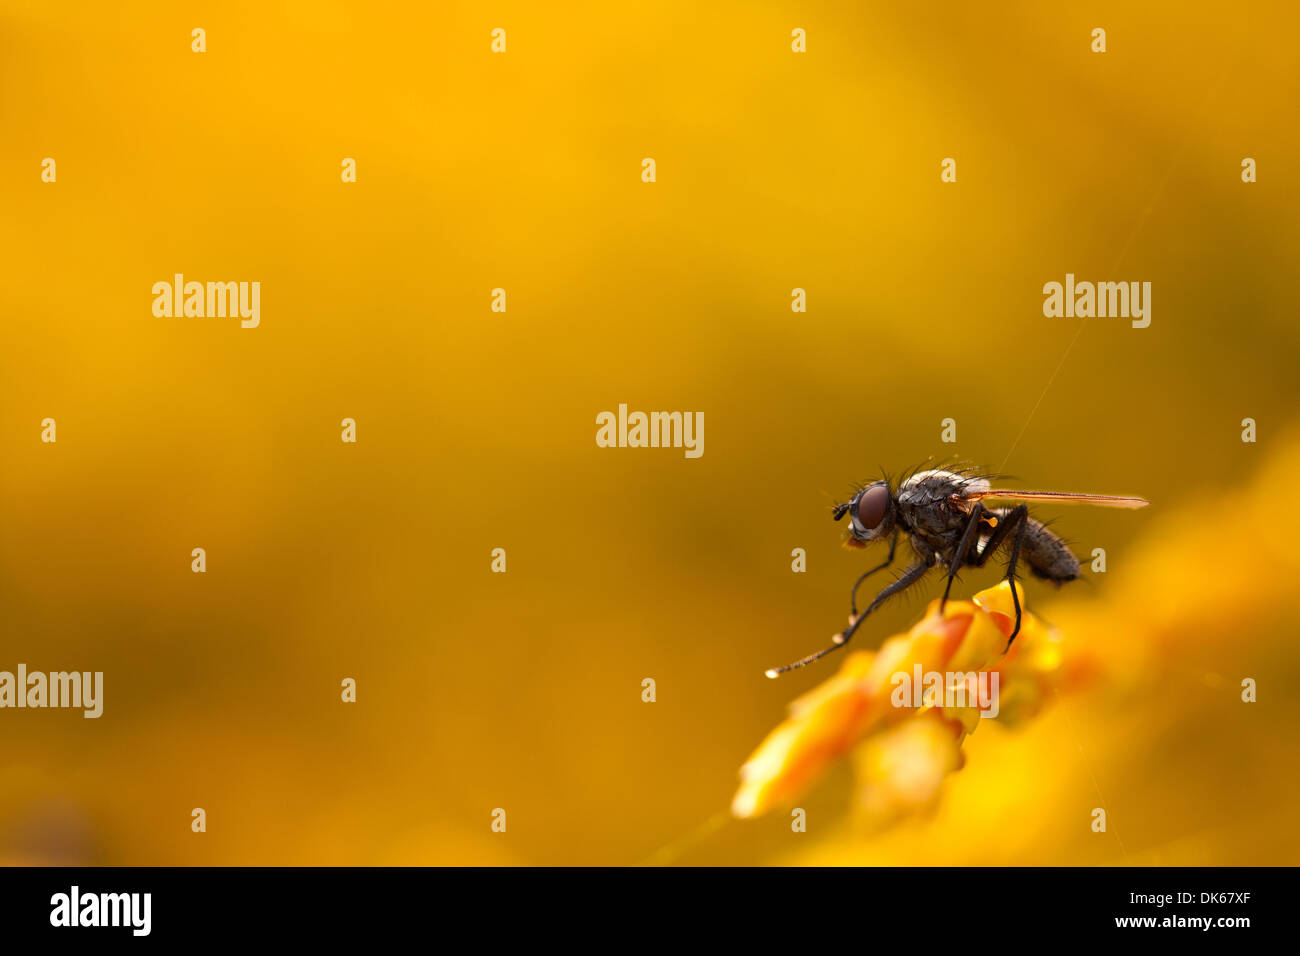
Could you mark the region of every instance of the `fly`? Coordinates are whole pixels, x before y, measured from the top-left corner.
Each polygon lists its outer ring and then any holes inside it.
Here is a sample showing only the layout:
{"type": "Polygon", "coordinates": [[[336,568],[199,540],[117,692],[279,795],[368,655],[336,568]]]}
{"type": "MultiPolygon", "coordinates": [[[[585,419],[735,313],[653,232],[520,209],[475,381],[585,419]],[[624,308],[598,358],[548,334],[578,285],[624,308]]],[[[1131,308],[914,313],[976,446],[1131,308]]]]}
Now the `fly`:
{"type": "Polygon", "coordinates": [[[947,578],[940,609],[946,604],[954,578],[962,567],[981,567],[1003,546],[1009,547],[1006,579],[1010,584],[1016,619],[1006,646],[1008,650],[1021,628],[1021,610],[1015,578],[1018,563],[1023,560],[1034,576],[1060,584],[1077,579],[1080,565],[1063,540],[1030,515],[1027,502],[1050,502],[1134,509],[1149,504],[1139,497],[992,488],[990,479],[969,469],[931,469],[911,475],[894,491],[887,478],[865,486],[848,502],[835,505],[834,520],[851,519],[845,535],[845,546],[864,549],[870,542],[889,540],[889,552],[884,562],[862,574],[852,588],[850,623],[831,646],[792,663],[766,672],[769,678],[807,665],[848,644],[863,620],[889,598],[917,583],[935,566],[947,567],[947,578]],[[905,535],[916,559],[859,614],[856,602],[857,590],[868,576],[893,564],[900,535],[905,535]],[[983,503],[989,500],[1020,503],[990,508],[983,503]]]}

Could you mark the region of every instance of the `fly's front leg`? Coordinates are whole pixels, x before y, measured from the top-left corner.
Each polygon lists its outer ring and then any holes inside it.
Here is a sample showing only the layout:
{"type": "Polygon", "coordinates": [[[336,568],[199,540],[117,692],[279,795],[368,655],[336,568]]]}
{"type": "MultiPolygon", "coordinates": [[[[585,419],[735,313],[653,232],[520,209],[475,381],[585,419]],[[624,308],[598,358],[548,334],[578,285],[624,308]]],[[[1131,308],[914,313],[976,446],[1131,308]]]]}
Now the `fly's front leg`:
{"type": "Polygon", "coordinates": [[[840,646],[849,642],[863,620],[889,598],[915,583],[934,565],[934,558],[931,554],[928,559],[924,558],[905,570],[895,581],[885,587],[873,600],[861,614],[854,617],[847,628],[834,638],[835,644],[840,646]]]}
{"type": "Polygon", "coordinates": [[[870,575],[891,565],[894,561],[898,537],[898,532],[896,528],[891,538],[887,559],[883,563],[863,573],[854,584],[851,593],[851,618],[856,618],[858,614],[856,603],[856,594],[862,582],[870,575]]]}
{"type": "MultiPolygon", "coordinates": [[[[769,669],[766,673],[768,677],[774,678],[783,673],[806,666],[844,646],[850,641],[863,620],[887,599],[916,583],[935,563],[935,555],[926,547],[923,551],[918,549],[919,561],[905,570],[896,580],[884,588],[860,615],[853,619],[845,630],[834,637],[832,645],[824,649],[785,666],[778,668],[769,669]]],[[[917,539],[913,539],[914,546],[917,539]]]]}

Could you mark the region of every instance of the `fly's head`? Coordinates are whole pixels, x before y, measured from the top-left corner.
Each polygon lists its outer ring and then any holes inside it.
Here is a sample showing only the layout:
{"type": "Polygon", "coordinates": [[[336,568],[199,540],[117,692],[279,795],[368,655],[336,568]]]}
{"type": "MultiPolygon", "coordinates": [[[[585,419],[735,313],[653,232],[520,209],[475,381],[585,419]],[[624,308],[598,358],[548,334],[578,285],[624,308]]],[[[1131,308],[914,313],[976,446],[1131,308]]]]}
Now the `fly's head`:
{"type": "Polygon", "coordinates": [[[889,537],[895,528],[896,504],[887,481],[881,480],[865,486],[847,503],[837,505],[832,515],[837,522],[847,515],[851,518],[845,534],[845,546],[853,548],[863,548],[870,542],[889,537]]]}

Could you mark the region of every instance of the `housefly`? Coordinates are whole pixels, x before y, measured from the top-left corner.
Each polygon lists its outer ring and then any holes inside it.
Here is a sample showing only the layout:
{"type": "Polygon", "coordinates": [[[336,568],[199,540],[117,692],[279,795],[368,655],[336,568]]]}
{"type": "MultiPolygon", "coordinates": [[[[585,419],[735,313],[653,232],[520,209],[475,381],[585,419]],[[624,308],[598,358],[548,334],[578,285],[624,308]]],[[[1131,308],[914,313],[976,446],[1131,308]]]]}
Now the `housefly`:
{"type": "Polygon", "coordinates": [[[884,562],[860,575],[852,589],[850,624],[829,647],[787,665],[766,671],[768,678],[805,666],[846,645],[863,621],[886,600],[920,581],[935,566],[946,567],[947,577],[940,608],[946,604],[954,578],[962,567],[981,567],[1001,548],[1009,548],[1006,578],[1010,585],[1015,611],[1015,623],[1007,644],[1008,650],[1021,627],[1021,608],[1016,586],[1016,569],[1022,560],[1034,576],[1061,584],[1078,578],[1080,563],[1061,539],[1029,514],[1028,502],[1083,504],[1129,509],[1147,506],[1148,502],[1138,497],[993,488],[990,478],[969,469],[931,469],[910,475],[894,490],[887,478],[862,487],[848,502],[834,505],[833,519],[849,518],[844,545],[863,549],[871,542],[889,540],[889,552],[884,562]],[[900,535],[905,535],[916,559],[859,614],[856,602],[858,588],[868,576],[892,565],[900,535]],[[1019,503],[1003,506],[985,506],[985,500],[1019,503]]]}

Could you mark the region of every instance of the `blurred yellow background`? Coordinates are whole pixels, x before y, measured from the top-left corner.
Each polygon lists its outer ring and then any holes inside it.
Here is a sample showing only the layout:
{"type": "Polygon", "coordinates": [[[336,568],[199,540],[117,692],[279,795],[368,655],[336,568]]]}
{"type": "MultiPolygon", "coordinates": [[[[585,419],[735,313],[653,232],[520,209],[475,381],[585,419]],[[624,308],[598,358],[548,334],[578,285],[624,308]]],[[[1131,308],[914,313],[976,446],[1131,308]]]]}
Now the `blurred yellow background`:
{"type": "MultiPolygon", "coordinates": [[[[812,3],[442,4],[5,2],[0,22],[0,669],[104,671],[104,717],[52,710],[0,711],[0,860],[113,864],[1054,863],[1297,863],[1296,617],[1279,600],[1291,579],[1231,528],[1243,485],[1266,466],[1296,415],[1299,66],[1294,5],[1270,3],[856,5],[812,3]],[[1144,664],[1162,696],[1101,690],[1062,702],[1024,730],[977,733],[936,817],[869,841],[850,833],[843,779],[808,797],[809,833],[791,834],[788,818],[723,822],[738,767],[792,697],[830,675],[833,663],[769,682],[762,671],[816,649],[845,622],[849,584],[877,556],[842,550],[826,505],[857,481],[950,453],[1016,476],[1027,486],[1148,496],[1146,512],[1063,511],[1056,526],[1083,558],[1104,546],[1110,567],[1061,593],[1030,581],[1028,604],[1051,621],[1055,601],[1104,604],[1113,588],[1197,589],[1228,565],[1277,586],[1203,640],[1215,653],[1144,664]],[[1152,325],[1044,318],[1042,286],[1067,274],[1153,283],[1152,325]],[[706,453],[597,448],[594,416],[623,402],[633,409],[703,411],[706,453]],[[153,317],[151,285],[178,272],[198,281],[260,280],[262,323],[153,317]],[[1166,553],[1162,576],[1127,558],[1161,535],[1163,513],[1202,516],[1200,545],[1166,553]],[[1240,675],[1259,678],[1260,703],[1238,703],[1240,675]],[[1087,828],[1101,792],[1113,832],[1087,828]],[[343,677],[357,679],[358,703],[339,702],[343,677]],[[1242,418],[1258,420],[1259,443],[1240,441],[1242,418]],[[207,833],[190,832],[191,808],[207,809],[207,833]],[[958,182],[940,183],[942,158],[956,158],[958,182]],[[356,418],[358,443],[340,442],[342,418],[356,418]],[[208,573],[191,573],[192,548],[207,549],[208,573]],[[792,548],[807,549],[808,573],[791,573],[792,548]],[[1241,182],[1242,158],[1258,160],[1259,182],[1241,182]],[[1092,28],[1107,29],[1107,53],[1090,52],[1092,28]],[[357,183],[340,182],[342,158],[357,159],[357,183]],[[57,419],[58,443],[40,442],[43,418],[57,419]],[[489,572],[495,547],[507,549],[508,573],[489,572]],[[790,311],[793,288],[807,289],[808,313],[790,311]],[[807,54],[790,52],[793,28],[807,30],[807,54]],[[489,311],[495,287],[508,290],[508,312],[489,311]],[[207,30],[207,53],[191,52],[192,28],[207,30]],[[41,182],[42,158],[57,160],[57,183],[41,182]],[[641,182],[642,158],[657,160],[657,183],[641,182]],[[490,52],[494,27],[507,30],[507,53],[490,52]],[[938,440],[946,417],[959,427],[955,446],[938,440]],[[508,811],[507,833],[489,830],[496,807],[508,811]],[[657,680],[657,703],[641,702],[644,677],[657,680]]],[[[859,632],[864,647],[906,626],[938,590],[938,577],[859,632]]],[[[1279,496],[1274,535],[1291,539],[1289,497],[1279,496]]],[[[966,575],[962,596],[997,580],[992,568],[966,575]]],[[[1121,645],[1118,632],[1066,636],[1121,645]]]]}

